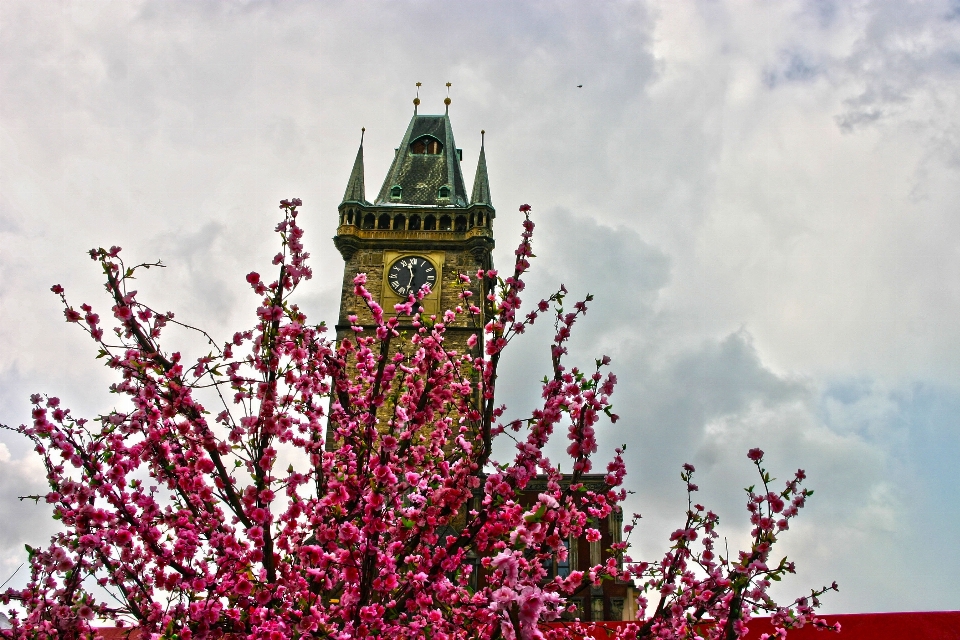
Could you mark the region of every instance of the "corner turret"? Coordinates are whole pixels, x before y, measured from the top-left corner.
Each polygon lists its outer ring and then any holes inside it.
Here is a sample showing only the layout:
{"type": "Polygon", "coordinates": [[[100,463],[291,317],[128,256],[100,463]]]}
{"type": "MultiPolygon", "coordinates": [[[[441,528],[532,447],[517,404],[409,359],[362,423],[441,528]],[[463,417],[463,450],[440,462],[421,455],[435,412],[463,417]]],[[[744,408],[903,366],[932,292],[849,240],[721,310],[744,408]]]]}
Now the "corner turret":
{"type": "Polygon", "coordinates": [[[362,128],[361,133],[361,140],[355,161],[342,202],[346,203],[350,202],[362,204],[369,204],[365,198],[363,151],[363,139],[366,128],[362,128]]]}
{"type": "Polygon", "coordinates": [[[473,188],[471,199],[471,205],[484,204],[493,209],[488,179],[485,156],[484,143],[485,131],[481,131],[481,146],[473,188]]]}

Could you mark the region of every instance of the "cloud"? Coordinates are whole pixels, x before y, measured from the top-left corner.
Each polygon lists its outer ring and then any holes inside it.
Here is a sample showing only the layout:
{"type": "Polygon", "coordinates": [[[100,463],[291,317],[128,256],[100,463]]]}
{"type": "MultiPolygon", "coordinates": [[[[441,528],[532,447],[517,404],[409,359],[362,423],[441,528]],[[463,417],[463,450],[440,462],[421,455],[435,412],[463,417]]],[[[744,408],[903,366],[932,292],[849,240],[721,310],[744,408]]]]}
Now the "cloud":
{"type": "MultiPolygon", "coordinates": [[[[685,505],[677,470],[684,460],[697,464],[704,501],[719,508],[732,538],[744,532],[741,489],[754,481],[745,449],[761,445],[778,477],[804,465],[817,495],[788,536],[787,549],[803,571],[794,586],[839,580],[844,591],[828,606],[851,611],[952,606],[957,568],[949,541],[960,535],[956,467],[960,356],[960,255],[956,253],[960,114],[956,3],[821,2],[745,4],[717,2],[401,3],[0,3],[0,20],[19,26],[0,43],[0,138],[0,421],[18,425],[28,414],[27,393],[54,391],[80,416],[109,409],[108,378],[84,337],[65,324],[49,285],[63,283],[72,302],[106,303],[86,248],[118,244],[129,261],[163,260],[169,267],[144,273],[137,284],[144,299],[220,336],[249,324],[255,298],[242,281],[247,271],[269,272],[279,198],[300,197],[316,277],[299,292],[313,320],[336,318],[343,262],[329,240],[362,126],[366,126],[366,183],[377,188],[410,116],[414,82],[423,81],[421,113],[440,111],[447,81],[453,82],[451,113],[467,176],[472,176],[483,128],[495,205],[498,268],[510,266],[523,201],[534,205],[536,259],[527,292],[532,300],[566,283],[572,298],[594,293],[590,312],[576,329],[570,361],[584,364],[607,352],[621,381],[613,400],[623,420],[603,433],[604,453],[627,441],[634,504],[646,517],[639,545],[654,555],[685,505]]],[[[504,363],[505,402],[518,414],[535,405],[550,326],[538,325],[504,363]]],[[[3,514],[41,527],[16,499],[32,457],[23,442],[6,434],[3,514]]],[[[11,526],[0,543],[7,563],[21,554],[21,528],[11,526]]],[[[195,352],[203,346],[171,331],[172,344],[195,352]]]]}
{"type": "Polygon", "coordinates": [[[800,51],[782,51],[781,59],[777,65],[766,70],[763,75],[763,82],[769,89],[775,89],[781,82],[810,82],[822,75],[822,70],[817,63],[810,59],[808,55],[800,51]]]}
{"type": "MultiPolygon", "coordinates": [[[[950,555],[949,543],[920,523],[938,521],[940,531],[954,527],[949,518],[919,509],[910,494],[934,497],[955,484],[945,479],[941,470],[927,474],[914,467],[914,460],[932,460],[928,452],[915,454],[918,423],[936,425],[933,439],[950,451],[957,449],[949,424],[952,392],[947,388],[912,390],[867,377],[821,380],[809,375],[777,372],[764,362],[751,331],[744,328],[692,343],[686,326],[675,324],[676,312],[660,298],[672,284],[671,256],[628,229],[614,227],[559,209],[536,213],[535,258],[527,296],[532,301],[563,281],[576,299],[590,289],[597,295],[587,316],[575,330],[570,364],[584,364],[603,353],[612,353],[620,382],[613,401],[623,420],[600,430],[601,461],[618,445],[627,443],[628,487],[636,492],[628,501],[627,510],[645,514],[635,540],[643,557],[657,556],[664,549],[669,532],[678,526],[685,503],[683,485],[678,478],[680,464],[690,461],[698,467],[699,500],[719,512],[731,546],[745,543],[748,525],[741,488],[759,481],[744,453],[757,445],[767,452],[767,467],[781,480],[803,466],[817,495],[785,538],[784,552],[801,563],[801,574],[778,591],[784,597],[801,595],[804,588],[839,580],[843,591],[826,603],[830,611],[949,607],[949,596],[906,596],[895,588],[897,572],[906,570],[915,555],[902,547],[937,549],[939,555],[950,555]],[[883,596],[870,585],[883,585],[883,596]]],[[[518,415],[536,403],[536,389],[522,383],[534,362],[539,372],[547,371],[548,358],[542,347],[550,328],[539,327],[540,333],[526,338],[504,362],[508,403],[518,415]]],[[[944,505],[956,501],[953,493],[940,499],[944,505]]],[[[558,460],[561,446],[551,451],[558,460]]]]}
{"type": "Polygon", "coordinates": [[[944,83],[960,75],[960,50],[956,38],[956,23],[951,17],[949,3],[932,3],[913,6],[896,6],[875,1],[863,17],[867,24],[862,37],[845,56],[836,60],[837,72],[845,75],[849,83],[860,86],[860,91],[844,101],[845,110],[836,116],[837,124],[845,131],[849,132],[866,125],[899,116],[912,121],[932,107],[930,101],[942,97],[944,83]]]}
{"type": "MultiPolygon", "coordinates": [[[[27,455],[15,459],[6,445],[0,442],[0,485],[8,494],[0,503],[0,521],[4,522],[0,530],[0,577],[0,582],[7,580],[26,559],[23,545],[42,546],[57,529],[56,523],[51,517],[51,510],[42,499],[38,503],[31,499],[20,500],[19,496],[45,495],[47,491],[44,468],[36,455],[27,455]]],[[[28,568],[22,568],[8,586],[23,585],[29,576],[28,568]]]]}

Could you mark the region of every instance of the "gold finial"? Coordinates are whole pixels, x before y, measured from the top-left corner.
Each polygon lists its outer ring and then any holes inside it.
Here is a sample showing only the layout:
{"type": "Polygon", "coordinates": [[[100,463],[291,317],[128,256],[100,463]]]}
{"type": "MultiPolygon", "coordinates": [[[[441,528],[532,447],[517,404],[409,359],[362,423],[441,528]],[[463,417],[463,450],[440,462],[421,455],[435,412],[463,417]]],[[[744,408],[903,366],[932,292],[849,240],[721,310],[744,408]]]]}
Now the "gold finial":
{"type": "Polygon", "coordinates": [[[447,96],[444,100],[444,105],[445,103],[447,112],[449,111],[449,105],[451,104],[451,100],[449,96],[450,88],[452,83],[448,82],[446,83],[447,91],[447,96]]]}
{"type": "Polygon", "coordinates": [[[420,103],[419,94],[419,89],[422,85],[422,83],[418,82],[416,84],[417,89],[416,92],[416,96],[413,101],[414,107],[414,115],[417,115],[417,109],[420,103]]]}

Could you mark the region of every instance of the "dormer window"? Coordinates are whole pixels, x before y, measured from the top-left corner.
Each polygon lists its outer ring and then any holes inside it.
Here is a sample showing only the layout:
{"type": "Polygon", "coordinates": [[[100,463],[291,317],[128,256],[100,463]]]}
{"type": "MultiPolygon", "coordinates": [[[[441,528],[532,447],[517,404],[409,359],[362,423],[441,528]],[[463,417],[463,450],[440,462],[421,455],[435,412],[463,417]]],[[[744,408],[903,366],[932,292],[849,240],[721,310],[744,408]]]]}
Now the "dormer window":
{"type": "Polygon", "coordinates": [[[395,201],[399,201],[402,196],[402,188],[400,185],[396,185],[391,188],[390,192],[390,196],[391,200],[395,201]]]}
{"type": "Polygon", "coordinates": [[[444,184],[443,186],[439,187],[438,194],[438,199],[449,199],[450,195],[450,188],[444,184]]]}
{"type": "Polygon", "coordinates": [[[412,143],[410,148],[412,154],[421,155],[437,155],[441,153],[443,147],[438,140],[429,136],[423,136],[412,143]]]}

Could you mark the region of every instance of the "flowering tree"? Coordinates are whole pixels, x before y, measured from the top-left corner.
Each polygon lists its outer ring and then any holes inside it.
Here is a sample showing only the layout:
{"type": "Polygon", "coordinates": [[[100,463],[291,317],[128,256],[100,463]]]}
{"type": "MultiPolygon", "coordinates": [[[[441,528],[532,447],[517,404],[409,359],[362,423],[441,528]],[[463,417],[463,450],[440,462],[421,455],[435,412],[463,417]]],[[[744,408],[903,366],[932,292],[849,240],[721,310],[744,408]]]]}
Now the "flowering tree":
{"type": "MultiPolygon", "coordinates": [[[[5,603],[16,602],[5,638],[89,638],[94,619],[109,620],[163,638],[513,638],[572,637],[575,627],[540,628],[564,612],[565,597],[586,584],[608,579],[639,580],[645,593],[660,597],[652,612],[641,597],[643,617],[624,637],[742,637],[752,611],[774,611],[782,629],[810,622],[818,594],[781,609],[766,594],[771,581],[794,569],[784,561],[768,566],[771,547],[811,492],[801,488],[802,471],[780,493],[772,492],[758,451],[750,452],[764,481],[763,493],[750,492],[748,507],[755,526],[751,548],[735,559],[715,556],[717,516],[692,503],[662,562],[619,565],[615,557],[589,570],[549,579],[544,565],[565,557],[567,537],[599,538],[596,527],[624,499],[622,449],[607,466],[606,493],[585,491],[580,477],[592,470],[596,426],[604,413],[616,422],[609,400],[616,381],[604,356],[587,372],[563,364],[572,328],[591,298],[564,309],[564,289],[521,315],[522,282],[532,256],[529,206],[511,277],[499,280],[495,271],[461,275],[460,306],[434,318],[418,313],[426,288],[386,314],[365,287],[364,273],[354,279],[355,292],[374,314],[375,331],[353,326],[353,337],[334,343],[323,325],[311,325],[291,297],[300,282],[312,276],[297,220],[299,200],[282,201],[281,250],[273,261],[279,273],[269,284],[254,272],[246,277],[259,301],[256,325],[221,346],[208,336],[211,352],[192,361],[161,346],[161,334],[175,317],[148,307],[131,288],[133,277],[156,264],[126,265],[118,248],[91,250],[90,257],[102,266],[116,327],[105,333],[100,316],[87,303],[75,310],[57,284],[67,321],[78,324],[98,344],[100,356],[119,377],[110,390],[125,397],[123,406],[92,421],[73,416],[55,397],[34,395],[33,422],[15,429],[33,441],[46,466],[50,489],[45,497],[63,528],[45,549],[28,548],[31,577],[26,587],[4,593],[5,603]],[[545,313],[553,317],[552,371],[542,384],[543,406],[525,419],[507,421],[496,399],[498,368],[504,347],[545,313]],[[466,353],[450,349],[444,339],[446,326],[466,318],[478,323],[466,353]],[[545,443],[565,425],[570,478],[543,454],[545,443]],[[515,457],[507,464],[491,459],[494,439],[508,429],[518,433],[515,457]],[[521,506],[520,494],[538,473],[548,484],[531,506],[521,506]],[[479,280],[495,291],[484,301],[469,290],[479,280]],[[483,571],[482,584],[471,580],[472,571],[483,571]]],[[[693,467],[682,472],[691,492],[693,467]]],[[[612,550],[620,558],[628,547],[624,542],[612,550]]]]}

